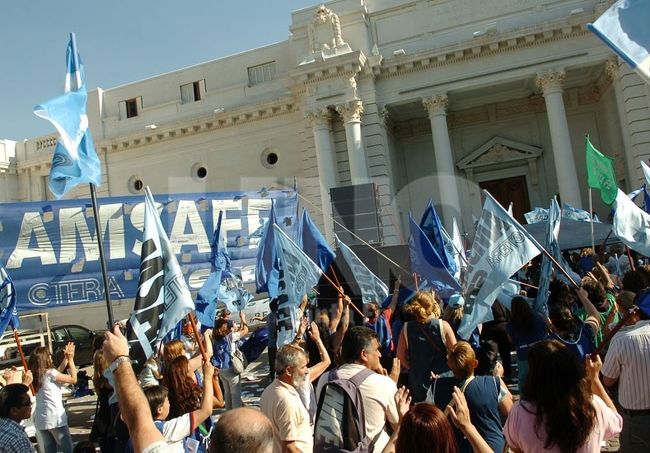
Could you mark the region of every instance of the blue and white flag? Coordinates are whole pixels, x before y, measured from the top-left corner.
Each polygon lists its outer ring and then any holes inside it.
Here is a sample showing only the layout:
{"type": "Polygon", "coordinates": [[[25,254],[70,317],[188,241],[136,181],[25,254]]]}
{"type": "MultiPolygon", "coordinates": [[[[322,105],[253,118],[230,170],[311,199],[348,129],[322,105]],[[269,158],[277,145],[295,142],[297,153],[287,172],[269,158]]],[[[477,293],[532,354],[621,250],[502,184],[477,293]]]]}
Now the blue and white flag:
{"type": "Polygon", "coordinates": [[[650,167],[643,161],[641,161],[641,166],[646,182],[647,185],[650,185],[650,167]]]}
{"type": "Polygon", "coordinates": [[[591,215],[587,211],[574,207],[567,203],[564,203],[562,210],[562,217],[573,220],[590,222],[592,220],[591,215]]]}
{"type": "Polygon", "coordinates": [[[451,243],[453,247],[453,257],[457,267],[457,271],[454,275],[456,280],[460,281],[461,275],[462,270],[466,269],[467,263],[467,259],[463,241],[457,222],[454,216],[452,223],[452,232],[451,243]]]}
{"type": "Polygon", "coordinates": [[[650,215],[646,213],[633,202],[624,192],[619,189],[615,202],[615,213],[613,221],[613,233],[626,245],[631,249],[645,256],[650,256],[650,215]]]}
{"type": "Polygon", "coordinates": [[[19,326],[19,320],[16,309],[16,294],[13,283],[6,271],[4,267],[0,265],[0,337],[9,325],[13,329],[17,329],[19,326]]]}
{"type": "Polygon", "coordinates": [[[71,35],[66,54],[67,70],[63,94],[34,108],[34,113],[38,116],[50,121],[60,134],[52,160],[49,182],[49,188],[58,200],[69,190],[81,183],[92,183],[98,186],[101,182],[101,165],[96,153],[92,137],[88,128],[88,118],[86,112],[87,93],[84,80],[83,65],[77,52],[74,34],[71,35]]]}
{"type": "Polygon", "coordinates": [[[429,240],[431,244],[436,251],[442,263],[451,275],[457,272],[456,264],[449,249],[448,239],[446,240],[449,236],[442,225],[433,205],[430,199],[423,215],[419,226],[429,240]]]}
{"type": "Polygon", "coordinates": [[[648,31],[648,19],[650,15],[650,2],[646,0],[619,0],[606,11],[592,24],[586,25],[593,32],[644,79],[646,83],[650,83],[650,35],[648,31]]]}
{"type": "Polygon", "coordinates": [[[189,313],[195,309],[192,297],[168,238],[160,220],[151,192],[147,186],[145,196],[144,227],[142,245],[139,284],[135,299],[134,309],[127,323],[127,337],[131,350],[130,355],[136,362],[136,367],[141,368],[152,355],[163,338],[189,313]]]}
{"type": "Polygon", "coordinates": [[[469,338],[473,330],[491,314],[491,306],[498,295],[501,286],[512,275],[525,264],[541,253],[541,248],[535,240],[487,191],[483,191],[485,198],[482,214],[477,226],[474,242],[470,253],[464,292],[465,296],[464,315],[458,330],[458,335],[465,339],[469,338]]]}
{"type": "Polygon", "coordinates": [[[379,304],[388,296],[388,287],[383,281],[369,270],[352,250],[337,237],[335,236],[337,245],[342,256],[352,272],[352,274],[361,291],[363,304],[371,302],[375,302],[379,304]]]}
{"type": "Polygon", "coordinates": [[[298,239],[303,251],[316,263],[323,272],[326,272],[330,265],[335,260],[336,255],[327,242],[325,238],[312,221],[306,209],[303,209],[299,230],[298,239]]]}
{"type": "MultiPolygon", "coordinates": [[[[650,194],[647,189],[647,185],[644,183],[640,188],[628,194],[628,196],[631,200],[636,202],[636,198],[643,193],[643,209],[646,213],[650,213],[650,194]]],[[[612,213],[614,213],[616,209],[612,209],[612,213]]]]}
{"type": "Polygon", "coordinates": [[[442,261],[438,253],[431,243],[428,237],[415,221],[411,215],[409,215],[410,234],[409,241],[409,251],[411,263],[411,270],[418,273],[428,284],[420,286],[426,286],[434,288],[444,298],[448,298],[453,294],[459,292],[461,288],[457,280],[451,275],[442,261]]]}
{"type": "MultiPolygon", "coordinates": [[[[560,231],[561,217],[561,210],[555,198],[552,198],[548,213],[548,222],[546,232],[546,249],[571,277],[575,283],[580,283],[580,277],[574,272],[570,268],[562,256],[558,241],[560,231]]],[[[544,314],[548,296],[548,290],[553,273],[553,262],[545,255],[543,255],[541,264],[538,291],[533,307],[537,311],[544,314]]],[[[569,283],[564,274],[557,272],[558,278],[569,283]]]]}
{"type": "Polygon", "coordinates": [[[219,212],[216,228],[213,233],[211,244],[211,272],[201,288],[198,292],[196,303],[196,313],[197,319],[203,326],[213,328],[215,319],[218,301],[219,291],[221,284],[223,270],[226,268],[230,261],[228,255],[220,250],[220,246],[225,245],[225,241],[221,241],[221,228],[223,215],[223,211],[219,212]]]}
{"type": "Polygon", "coordinates": [[[264,227],[264,231],[258,247],[257,259],[255,271],[256,291],[258,293],[268,292],[269,297],[274,299],[278,294],[278,269],[275,246],[275,232],[274,225],[276,225],[276,219],[274,209],[274,205],[272,203],[269,218],[264,227]]]}
{"type": "Polygon", "coordinates": [[[298,308],[303,298],[318,282],[322,275],[321,269],[284,233],[279,226],[273,225],[275,237],[275,246],[279,268],[278,292],[277,335],[277,343],[279,347],[292,341],[295,337],[295,332],[301,321],[298,308]]]}

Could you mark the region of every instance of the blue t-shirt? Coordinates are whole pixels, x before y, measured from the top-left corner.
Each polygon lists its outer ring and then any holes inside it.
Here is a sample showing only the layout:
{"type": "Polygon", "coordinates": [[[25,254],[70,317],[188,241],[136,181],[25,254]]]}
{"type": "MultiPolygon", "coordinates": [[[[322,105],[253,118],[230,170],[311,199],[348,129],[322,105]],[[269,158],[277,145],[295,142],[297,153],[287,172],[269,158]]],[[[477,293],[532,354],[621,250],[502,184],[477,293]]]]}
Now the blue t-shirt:
{"type": "Polygon", "coordinates": [[[529,348],[536,343],[548,337],[545,320],[537,313],[533,313],[534,318],[533,325],[530,330],[524,331],[515,330],[511,321],[507,322],[506,330],[516,348],[518,361],[526,361],[529,348]]]}

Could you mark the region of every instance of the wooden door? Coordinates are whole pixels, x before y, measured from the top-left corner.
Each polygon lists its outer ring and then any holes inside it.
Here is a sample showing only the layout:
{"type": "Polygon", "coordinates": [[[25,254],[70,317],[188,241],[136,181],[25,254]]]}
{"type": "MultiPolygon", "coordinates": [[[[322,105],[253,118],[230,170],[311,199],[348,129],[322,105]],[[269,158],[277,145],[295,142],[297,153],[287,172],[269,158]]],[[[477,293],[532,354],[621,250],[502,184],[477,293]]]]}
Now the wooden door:
{"type": "Polygon", "coordinates": [[[514,177],[482,182],[479,183],[480,188],[486,190],[506,209],[508,209],[509,203],[513,202],[513,215],[520,223],[525,224],[524,213],[530,212],[530,203],[527,189],[527,185],[525,176],[514,177]]]}

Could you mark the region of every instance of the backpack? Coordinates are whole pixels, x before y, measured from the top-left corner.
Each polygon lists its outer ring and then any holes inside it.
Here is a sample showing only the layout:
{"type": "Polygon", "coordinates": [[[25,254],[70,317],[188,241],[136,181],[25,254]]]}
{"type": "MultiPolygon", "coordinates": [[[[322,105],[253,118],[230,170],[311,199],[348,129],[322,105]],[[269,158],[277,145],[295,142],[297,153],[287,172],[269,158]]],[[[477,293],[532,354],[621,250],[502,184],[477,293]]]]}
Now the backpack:
{"type": "Polygon", "coordinates": [[[319,397],[314,427],[314,453],[350,452],[361,453],[372,452],[375,440],[367,436],[365,428],[365,416],[361,392],[359,388],[366,378],[373,374],[373,371],[365,368],[349,379],[340,379],[337,375],[337,370],[333,370],[328,373],[326,382],[319,397]]]}

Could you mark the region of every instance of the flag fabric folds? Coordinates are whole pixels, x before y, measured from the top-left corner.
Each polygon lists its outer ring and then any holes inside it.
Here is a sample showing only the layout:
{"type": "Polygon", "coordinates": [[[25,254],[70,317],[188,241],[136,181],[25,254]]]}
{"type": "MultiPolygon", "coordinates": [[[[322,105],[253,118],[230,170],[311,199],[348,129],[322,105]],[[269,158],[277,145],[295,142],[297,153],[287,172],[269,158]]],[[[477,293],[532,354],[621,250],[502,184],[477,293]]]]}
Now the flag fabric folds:
{"type": "Polygon", "coordinates": [[[220,211],[211,243],[211,271],[203,285],[198,292],[196,303],[196,316],[201,325],[207,327],[213,327],[216,314],[218,300],[219,290],[221,286],[222,273],[229,261],[228,255],[220,251],[221,239],[221,230],[223,211],[220,211]]]}
{"type": "Polygon", "coordinates": [[[276,225],[276,221],[274,209],[274,205],[272,204],[268,221],[264,226],[264,231],[258,247],[257,259],[255,271],[256,291],[258,293],[268,292],[270,298],[276,297],[278,293],[278,272],[275,245],[275,230],[273,226],[276,225]]]}
{"type": "Polygon", "coordinates": [[[370,302],[375,302],[379,304],[388,296],[388,287],[383,281],[369,270],[352,250],[336,236],[336,242],[342,257],[350,268],[355,279],[361,291],[363,304],[370,302]]]}
{"type": "Polygon", "coordinates": [[[76,49],[74,34],[71,34],[66,56],[67,68],[65,87],[63,94],[35,107],[34,114],[51,122],[60,134],[53,156],[49,178],[49,188],[56,198],[61,198],[68,191],[81,183],[92,183],[98,186],[101,182],[101,165],[96,153],[92,137],[88,128],[88,118],[86,112],[87,95],[82,64],[76,49]]]}
{"type": "Polygon", "coordinates": [[[599,189],[601,197],[604,203],[608,205],[612,204],[616,198],[618,188],[613,163],[613,159],[604,155],[593,146],[590,141],[587,135],[585,141],[586,165],[587,170],[588,184],[590,188],[599,189]]]}
{"type": "Polygon", "coordinates": [[[162,339],[190,312],[196,309],[191,294],[182,274],[179,264],[158,215],[153,197],[147,186],[145,197],[144,227],[142,244],[139,283],[135,299],[134,309],[127,323],[127,337],[131,350],[130,355],[136,362],[135,366],[140,369],[147,359],[151,357],[162,339]]]}
{"type": "Polygon", "coordinates": [[[528,232],[513,218],[506,211],[487,191],[483,191],[485,198],[482,214],[477,226],[474,242],[471,249],[465,282],[465,296],[464,315],[457,333],[461,338],[468,339],[475,327],[486,319],[491,313],[491,307],[499,292],[500,287],[512,275],[525,264],[541,252],[541,248],[528,232]]]}
{"type": "Polygon", "coordinates": [[[443,298],[447,298],[460,291],[461,287],[454,277],[449,273],[440,256],[429,240],[424,231],[418,226],[413,217],[409,215],[410,232],[409,245],[409,251],[411,263],[411,270],[418,273],[426,282],[419,286],[425,286],[434,288],[443,298]]]}
{"type": "Polygon", "coordinates": [[[626,245],[631,249],[636,251],[645,256],[650,256],[650,215],[646,213],[633,202],[623,191],[619,190],[615,202],[615,212],[613,222],[613,233],[626,245]]]}
{"type": "Polygon", "coordinates": [[[317,284],[322,274],[321,270],[284,232],[279,226],[273,225],[275,237],[275,247],[279,269],[278,292],[277,333],[277,343],[279,347],[292,341],[295,337],[295,331],[301,321],[299,318],[298,307],[306,293],[317,284]]]}
{"type": "Polygon", "coordinates": [[[646,184],[650,184],[650,167],[643,161],[641,161],[641,166],[646,182],[646,184]]]}
{"type": "Polygon", "coordinates": [[[306,209],[303,209],[299,231],[298,238],[303,251],[316,263],[323,272],[326,272],[332,262],[335,260],[336,256],[334,252],[331,248],[322,234],[318,229],[311,219],[306,209]]]}
{"type": "Polygon", "coordinates": [[[650,36],[648,32],[648,17],[650,17],[650,3],[646,0],[619,0],[606,11],[592,24],[586,25],[595,34],[644,79],[646,83],[650,83],[650,36]]]}
{"type": "Polygon", "coordinates": [[[430,199],[420,222],[420,228],[425,234],[436,251],[442,263],[451,275],[457,272],[456,264],[453,258],[453,253],[450,251],[451,247],[449,236],[442,225],[433,205],[430,199]]]}
{"type": "Polygon", "coordinates": [[[4,267],[0,265],[0,337],[9,325],[13,329],[17,329],[19,326],[19,320],[16,309],[16,294],[13,282],[7,273],[4,267]]]}

